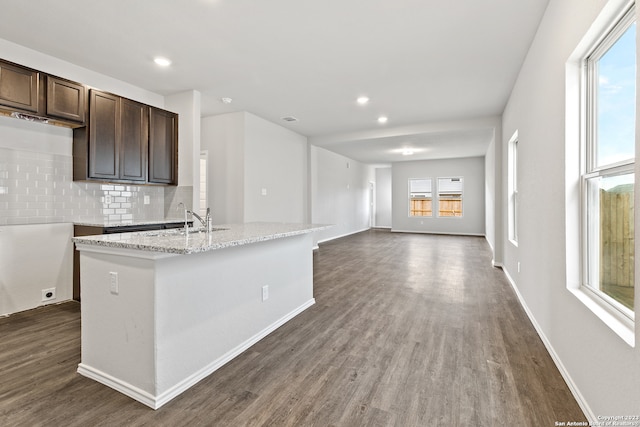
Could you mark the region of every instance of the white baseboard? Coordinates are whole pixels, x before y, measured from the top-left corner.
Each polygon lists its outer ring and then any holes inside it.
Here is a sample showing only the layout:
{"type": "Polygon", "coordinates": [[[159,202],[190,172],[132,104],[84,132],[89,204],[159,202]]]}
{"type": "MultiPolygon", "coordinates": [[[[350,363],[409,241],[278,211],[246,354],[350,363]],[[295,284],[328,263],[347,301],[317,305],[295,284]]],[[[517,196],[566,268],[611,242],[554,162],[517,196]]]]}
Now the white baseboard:
{"type": "Polygon", "coordinates": [[[594,413],[591,409],[575,383],[548,339],[527,305],[522,295],[519,291],[514,281],[506,269],[502,268],[505,275],[516,295],[518,299],[551,357],[581,409],[589,421],[590,425],[597,425],[598,420],[594,413]]]}
{"type": "Polygon", "coordinates": [[[128,383],[112,376],[92,367],[82,363],[79,363],[77,371],[78,373],[86,377],[96,381],[117,391],[154,409],[160,408],[156,403],[155,396],[128,383]]]}
{"type": "Polygon", "coordinates": [[[198,371],[194,373],[166,391],[158,395],[154,395],[138,388],[132,385],[85,364],[81,363],[78,366],[77,372],[82,375],[105,385],[148,406],[154,410],[159,408],[188,389],[226,364],[278,328],[308,308],[315,304],[315,299],[312,298],[291,312],[287,314],[242,343],[198,371]]]}
{"type": "Polygon", "coordinates": [[[366,228],[355,231],[336,236],[331,237],[317,242],[318,244],[327,242],[333,240],[348,236],[362,232],[370,230],[370,228],[366,228]]]}
{"type": "Polygon", "coordinates": [[[391,232],[405,233],[426,234],[441,235],[464,236],[483,237],[487,237],[482,233],[470,233],[448,232],[429,231],[425,230],[413,230],[393,229],[392,227],[391,232]]]}

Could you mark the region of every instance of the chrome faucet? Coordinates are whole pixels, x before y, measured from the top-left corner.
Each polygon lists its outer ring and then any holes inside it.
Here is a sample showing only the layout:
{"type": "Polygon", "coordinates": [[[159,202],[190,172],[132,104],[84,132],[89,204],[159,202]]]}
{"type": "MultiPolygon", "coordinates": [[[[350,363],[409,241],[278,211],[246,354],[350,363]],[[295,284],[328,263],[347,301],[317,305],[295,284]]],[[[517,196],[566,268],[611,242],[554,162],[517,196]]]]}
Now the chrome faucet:
{"type": "Polygon", "coordinates": [[[207,232],[211,232],[212,230],[212,220],[210,212],[210,208],[207,208],[206,214],[204,219],[199,215],[195,212],[187,210],[186,212],[190,214],[198,220],[206,230],[207,232]]]}
{"type": "Polygon", "coordinates": [[[187,209],[181,201],[178,205],[178,209],[182,207],[184,210],[185,226],[185,233],[189,234],[188,233],[188,217],[189,213],[192,217],[194,217],[200,222],[207,232],[212,232],[212,220],[210,210],[210,208],[207,208],[205,217],[204,219],[199,215],[195,212],[187,209]]]}

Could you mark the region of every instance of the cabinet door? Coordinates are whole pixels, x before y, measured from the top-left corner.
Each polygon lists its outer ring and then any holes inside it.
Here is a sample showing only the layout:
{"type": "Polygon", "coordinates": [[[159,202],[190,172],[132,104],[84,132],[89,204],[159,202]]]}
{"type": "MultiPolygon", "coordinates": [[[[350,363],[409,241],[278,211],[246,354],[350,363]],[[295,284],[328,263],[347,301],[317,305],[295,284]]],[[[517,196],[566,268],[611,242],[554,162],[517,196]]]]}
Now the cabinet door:
{"type": "Polygon", "coordinates": [[[120,106],[119,97],[91,89],[90,94],[89,141],[89,178],[112,179],[119,179],[120,147],[119,123],[120,111],[120,106]]]}
{"type": "Polygon", "coordinates": [[[34,113],[38,113],[39,109],[39,72],[15,65],[4,61],[0,61],[0,104],[4,106],[34,113]]]}
{"type": "Polygon", "coordinates": [[[85,122],[86,98],[86,91],[85,86],[79,83],[69,81],[52,76],[47,76],[47,91],[46,112],[47,116],[60,118],[80,123],[85,122]]]}
{"type": "Polygon", "coordinates": [[[147,151],[148,129],[148,106],[123,98],[121,101],[121,121],[120,178],[125,180],[146,181],[147,177],[147,151]]]}
{"type": "Polygon", "coordinates": [[[152,183],[173,184],[177,184],[177,178],[178,116],[177,114],[155,108],[150,108],[149,162],[149,177],[148,181],[152,183]]]}

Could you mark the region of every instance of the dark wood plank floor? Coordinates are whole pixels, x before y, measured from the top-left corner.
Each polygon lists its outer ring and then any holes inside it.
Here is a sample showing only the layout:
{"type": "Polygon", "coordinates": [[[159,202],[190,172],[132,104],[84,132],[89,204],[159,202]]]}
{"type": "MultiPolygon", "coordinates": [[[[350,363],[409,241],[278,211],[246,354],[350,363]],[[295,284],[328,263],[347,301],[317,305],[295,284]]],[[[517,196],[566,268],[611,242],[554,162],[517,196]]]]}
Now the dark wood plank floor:
{"type": "Polygon", "coordinates": [[[78,303],[67,303],[33,310],[0,319],[0,426],[440,426],[553,426],[556,421],[586,421],[500,269],[491,268],[491,256],[484,238],[401,234],[374,230],[323,244],[314,256],[315,305],[249,349],[249,350],[157,411],[75,373],[80,359],[80,320],[78,303]]]}

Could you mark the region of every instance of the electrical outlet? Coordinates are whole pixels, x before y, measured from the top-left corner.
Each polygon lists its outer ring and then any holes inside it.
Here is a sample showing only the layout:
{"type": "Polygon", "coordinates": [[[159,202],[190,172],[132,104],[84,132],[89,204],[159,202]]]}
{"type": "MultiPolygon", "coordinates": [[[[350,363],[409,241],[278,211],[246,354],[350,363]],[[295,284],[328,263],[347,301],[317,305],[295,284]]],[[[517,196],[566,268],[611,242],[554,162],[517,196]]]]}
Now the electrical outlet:
{"type": "Polygon", "coordinates": [[[107,194],[107,195],[104,196],[104,203],[108,205],[112,203],[112,196],[107,194]]]}
{"type": "Polygon", "coordinates": [[[266,196],[267,194],[267,190],[266,188],[262,188],[261,190],[261,194],[262,196],[266,196]]]}
{"type": "Polygon", "coordinates": [[[266,301],[269,297],[269,289],[268,285],[264,285],[263,287],[262,285],[262,301],[266,301]]]}
{"type": "Polygon", "coordinates": [[[144,195],[144,205],[146,205],[150,204],[150,196],[148,195],[144,195]]]}
{"type": "Polygon", "coordinates": [[[111,272],[109,273],[110,277],[110,293],[116,295],[120,294],[119,293],[118,273],[116,272],[111,272]]]}
{"type": "Polygon", "coordinates": [[[40,292],[42,292],[42,301],[48,301],[55,300],[56,298],[56,289],[55,287],[53,288],[44,289],[40,292]]]}

